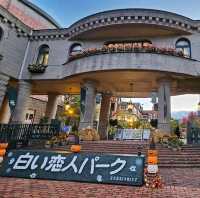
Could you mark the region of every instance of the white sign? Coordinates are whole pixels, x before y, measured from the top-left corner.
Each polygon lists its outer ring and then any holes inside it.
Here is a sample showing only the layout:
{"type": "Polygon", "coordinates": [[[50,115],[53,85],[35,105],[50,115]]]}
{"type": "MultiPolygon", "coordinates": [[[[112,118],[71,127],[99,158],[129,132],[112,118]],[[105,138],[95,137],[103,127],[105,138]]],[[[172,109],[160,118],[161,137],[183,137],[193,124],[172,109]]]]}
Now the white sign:
{"type": "Polygon", "coordinates": [[[115,135],[114,139],[117,140],[143,140],[141,139],[148,140],[150,137],[150,129],[118,129],[115,135]]]}
{"type": "Polygon", "coordinates": [[[148,140],[150,137],[150,129],[144,129],[143,132],[143,138],[144,140],[148,140]]]}

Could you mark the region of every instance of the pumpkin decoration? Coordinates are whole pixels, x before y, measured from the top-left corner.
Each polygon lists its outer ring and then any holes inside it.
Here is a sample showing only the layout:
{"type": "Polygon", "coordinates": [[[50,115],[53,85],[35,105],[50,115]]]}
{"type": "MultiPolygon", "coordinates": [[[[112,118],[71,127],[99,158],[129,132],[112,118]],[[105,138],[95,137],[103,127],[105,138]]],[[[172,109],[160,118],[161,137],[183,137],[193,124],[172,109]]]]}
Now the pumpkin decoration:
{"type": "Polygon", "coordinates": [[[146,187],[154,189],[155,188],[161,188],[163,187],[163,183],[161,177],[159,176],[158,163],[158,151],[156,149],[156,145],[153,137],[150,144],[150,149],[148,151],[148,157],[147,159],[148,165],[144,172],[144,179],[146,186],[146,187]]]}
{"type": "Polygon", "coordinates": [[[75,153],[77,153],[81,151],[81,145],[72,145],[71,147],[71,151],[75,153]]]}
{"type": "Polygon", "coordinates": [[[148,164],[151,165],[156,165],[158,162],[158,157],[156,156],[148,156],[148,164]]]}
{"type": "Polygon", "coordinates": [[[0,157],[3,157],[5,155],[6,151],[6,149],[0,149],[0,157]]]}
{"type": "Polygon", "coordinates": [[[158,151],[156,150],[150,150],[152,149],[148,150],[148,156],[158,156],[158,151]]]}
{"type": "Polygon", "coordinates": [[[0,149],[6,149],[8,147],[8,143],[0,143],[0,149]]]}

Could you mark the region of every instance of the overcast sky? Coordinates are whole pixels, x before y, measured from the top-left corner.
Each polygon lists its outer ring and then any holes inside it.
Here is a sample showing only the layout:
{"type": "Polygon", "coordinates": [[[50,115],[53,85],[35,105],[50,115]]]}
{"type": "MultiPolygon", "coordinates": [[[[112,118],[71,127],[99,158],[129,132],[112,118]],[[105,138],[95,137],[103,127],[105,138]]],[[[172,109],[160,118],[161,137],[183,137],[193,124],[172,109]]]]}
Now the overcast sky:
{"type": "MultiPolygon", "coordinates": [[[[56,20],[62,27],[67,27],[76,21],[84,17],[97,12],[113,9],[128,8],[144,8],[159,9],[177,13],[188,17],[194,19],[200,19],[200,0],[30,0],[44,10],[56,20]]],[[[184,96],[180,96],[172,97],[171,106],[172,104],[172,111],[184,111],[182,110],[191,111],[197,111],[197,104],[199,101],[199,95],[186,95],[184,96]]],[[[149,99],[140,99],[139,102],[141,102],[146,110],[151,108],[151,104],[149,99]]],[[[135,98],[134,101],[138,102],[135,98]]]]}

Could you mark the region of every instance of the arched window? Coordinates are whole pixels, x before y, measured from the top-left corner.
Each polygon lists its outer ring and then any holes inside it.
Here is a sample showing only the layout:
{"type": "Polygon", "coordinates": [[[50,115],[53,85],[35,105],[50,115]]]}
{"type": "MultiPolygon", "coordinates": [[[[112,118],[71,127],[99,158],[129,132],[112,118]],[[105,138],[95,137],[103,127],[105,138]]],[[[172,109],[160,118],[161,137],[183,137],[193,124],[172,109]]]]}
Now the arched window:
{"type": "Polygon", "coordinates": [[[69,55],[75,55],[81,52],[82,50],[82,45],[78,43],[73,44],[70,48],[69,55]]]}
{"type": "Polygon", "coordinates": [[[36,64],[39,65],[48,65],[49,53],[49,46],[47,45],[42,45],[39,49],[39,51],[36,64]]]}
{"type": "Polygon", "coordinates": [[[191,45],[189,40],[185,38],[183,38],[179,39],[176,43],[176,49],[177,51],[181,51],[185,57],[189,57],[190,59],[191,55],[191,45]]]}

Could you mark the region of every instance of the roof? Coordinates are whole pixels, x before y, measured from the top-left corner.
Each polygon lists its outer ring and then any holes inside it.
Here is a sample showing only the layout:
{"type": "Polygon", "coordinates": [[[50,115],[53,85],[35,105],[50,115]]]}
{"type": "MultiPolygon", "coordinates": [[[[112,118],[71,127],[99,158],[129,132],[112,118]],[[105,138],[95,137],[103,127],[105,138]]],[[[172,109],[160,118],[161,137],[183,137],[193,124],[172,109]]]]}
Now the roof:
{"type": "Polygon", "coordinates": [[[158,14],[171,15],[172,18],[175,17],[181,18],[186,20],[189,21],[196,21],[198,20],[194,20],[188,17],[184,16],[183,15],[168,11],[155,9],[141,8],[124,8],[120,9],[115,9],[103,11],[92,14],[82,18],[72,24],[71,26],[73,26],[83,21],[85,21],[93,17],[99,17],[103,15],[109,14],[122,13],[133,12],[131,13],[138,12],[151,12],[155,14],[158,14]]]}
{"type": "Polygon", "coordinates": [[[34,4],[27,0],[18,0],[36,12],[47,20],[51,23],[58,28],[61,28],[60,24],[56,22],[54,18],[52,17],[46,12],[34,4]]]}

